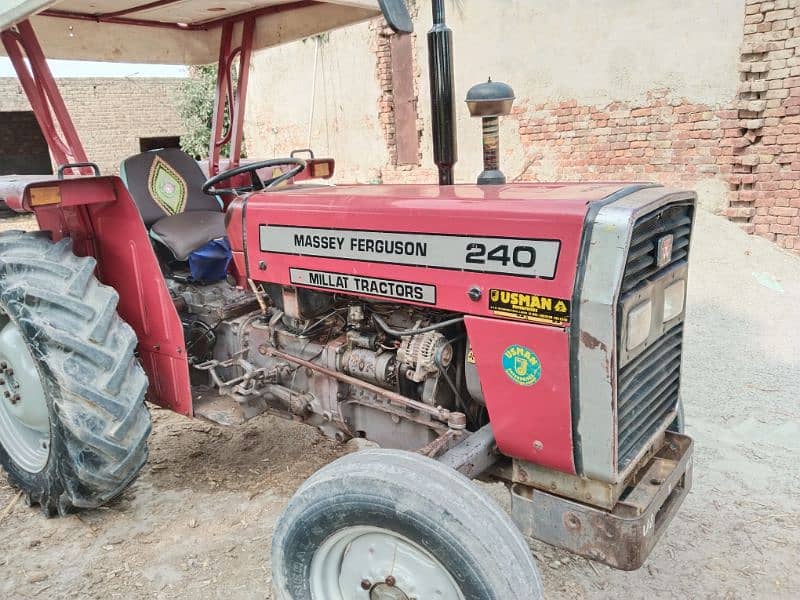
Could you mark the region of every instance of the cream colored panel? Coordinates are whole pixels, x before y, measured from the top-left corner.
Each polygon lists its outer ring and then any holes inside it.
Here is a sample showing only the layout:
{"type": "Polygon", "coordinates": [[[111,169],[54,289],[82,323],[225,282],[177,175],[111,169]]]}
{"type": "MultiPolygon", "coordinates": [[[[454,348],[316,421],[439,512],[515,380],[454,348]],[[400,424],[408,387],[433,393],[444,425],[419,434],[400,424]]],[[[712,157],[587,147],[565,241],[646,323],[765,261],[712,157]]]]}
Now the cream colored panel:
{"type": "MultiPolygon", "coordinates": [[[[220,29],[194,31],[102,23],[80,20],[40,16],[30,19],[47,57],[53,59],[93,60],[98,61],[162,64],[207,64],[217,61],[220,29]]],[[[254,49],[261,49],[300,39],[371,18],[381,14],[377,9],[360,8],[328,2],[262,17],[257,20],[254,49]]],[[[63,4],[88,8],[91,3],[74,0],[63,4]]],[[[211,4],[211,0],[202,0],[206,4],[211,4]]],[[[0,47],[0,55],[4,55],[4,50],[0,47]]],[[[237,27],[236,37],[241,33],[237,27]]]]}
{"type": "Polygon", "coordinates": [[[28,16],[46,8],[50,5],[54,4],[54,0],[3,0],[0,6],[0,30],[5,29],[22,20],[28,16]]]}
{"type": "MultiPolygon", "coordinates": [[[[30,20],[47,57],[53,59],[93,60],[98,61],[165,64],[203,64],[216,61],[218,50],[219,31],[185,31],[156,28],[135,27],[38,16],[30,20]]],[[[0,55],[5,53],[0,47],[0,55]]]]}

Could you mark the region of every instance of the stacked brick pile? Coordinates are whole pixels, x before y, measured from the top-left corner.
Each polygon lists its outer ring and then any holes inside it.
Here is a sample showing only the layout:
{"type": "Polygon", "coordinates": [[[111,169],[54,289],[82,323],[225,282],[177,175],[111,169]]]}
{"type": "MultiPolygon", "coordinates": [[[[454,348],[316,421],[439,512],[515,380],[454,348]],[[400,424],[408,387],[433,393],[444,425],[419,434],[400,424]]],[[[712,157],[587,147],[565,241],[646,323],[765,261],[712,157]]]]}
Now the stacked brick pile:
{"type": "MultiPolygon", "coordinates": [[[[436,168],[422,164],[422,154],[418,154],[416,162],[403,164],[398,158],[397,143],[397,126],[396,121],[392,49],[393,31],[380,20],[376,20],[369,25],[374,34],[375,43],[373,50],[376,55],[376,75],[380,90],[378,105],[379,121],[389,153],[389,161],[380,169],[376,169],[372,183],[404,183],[436,181],[436,168]]],[[[415,95],[414,105],[418,104],[419,96],[418,84],[421,74],[418,62],[419,57],[415,57],[413,72],[415,95]]],[[[416,129],[419,140],[424,134],[424,124],[419,115],[416,121],[416,129]]],[[[419,6],[412,3],[410,7],[412,17],[416,17],[419,6]]],[[[416,44],[416,34],[412,34],[411,38],[416,44]]]]}
{"type": "Polygon", "coordinates": [[[800,252],[800,0],[747,0],[740,70],[741,78],[736,118],[724,121],[726,139],[732,140],[731,204],[725,214],[740,224],[747,230],[772,240],[782,247],[800,252]]]}

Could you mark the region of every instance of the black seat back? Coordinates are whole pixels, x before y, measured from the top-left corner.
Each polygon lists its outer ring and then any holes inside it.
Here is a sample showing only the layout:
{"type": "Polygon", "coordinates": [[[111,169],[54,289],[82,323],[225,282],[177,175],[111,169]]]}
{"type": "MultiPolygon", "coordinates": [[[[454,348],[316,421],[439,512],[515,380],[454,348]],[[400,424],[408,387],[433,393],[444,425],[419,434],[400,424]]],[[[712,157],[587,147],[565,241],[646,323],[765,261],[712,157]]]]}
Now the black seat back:
{"type": "Polygon", "coordinates": [[[221,211],[220,204],[214,197],[204,194],[201,189],[206,179],[197,162],[179,148],[168,148],[142,153],[128,158],[121,164],[121,175],[139,210],[146,227],[150,227],[153,223],[164,217],[190,211],[221,211]]]}

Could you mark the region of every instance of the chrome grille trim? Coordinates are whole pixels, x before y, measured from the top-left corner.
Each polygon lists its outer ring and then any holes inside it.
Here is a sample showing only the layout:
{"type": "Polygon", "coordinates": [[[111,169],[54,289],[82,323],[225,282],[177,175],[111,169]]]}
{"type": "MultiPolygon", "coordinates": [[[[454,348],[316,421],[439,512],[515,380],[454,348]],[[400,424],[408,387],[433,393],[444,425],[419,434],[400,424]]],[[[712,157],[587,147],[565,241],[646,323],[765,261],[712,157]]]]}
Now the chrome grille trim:
{"type": "MultiPolygon", "coordinates": [[[[623,322],[619,322],[618,337],[619,365],[617,399],[617,470],[623,472],[639,452],[659,430],[668,416],[676,410],[679,398],[683,329],[683,318],[637,355],[623,354],[623,322]]],[[[677,267],[687,266],[695,207],[693,202],[673,202],[642,216],[634,224],[620,290],[620,301],[639,290],[646,289],[647,284],[677,267]],[[672,234],[672,251],[669,260],[659,267],[657,263],[659,239],[672,234]]]]}
{"type": "MultiPolygon", "coordinates": [[[[655,227],[645,225],[654,215],[678,205],[693,217],[696,195],[692,192],[653,186],[642,186],[638,189],[628,188],[588,214],[574,295],[575,316],[570,333],[573,401],[573,437],[578,475],[599,481],[616,483],[627,479],[648,446],[661,435],[656,432],[643,442],[628,428],[628,420],[658,417],[659,397],[652,397],[657,407],[642,406],[636,391],[647,386],[647,380],[631,377],[644,363],[643,355],[649,351],[657,358],[661,339],[683,320],[682,314],[667,323],[660,323],[663,312],[660,308],[653,320],[659,320],[661,328],[654,326],[646,343],[630,351],[621,346],[620,336],[626,308],[651,292],[660,294],[671,281],[686,277],[688,244],[682,241],[691,224],[677,220],[672,224],[679,235],[672,263],[656,269],[656,249],[658,237],[655,227]],[[638,448],[632,458],[619,459],[619,414],[620,410],[626,430],[622,432],[622,441],[638,448]],[[627,292],[623,292],[623,279],[630,264],[644,257],[638,273],[628,276],[627,284],[638,280],[627,292]],[[626,375],[623,393],[618,395],[621,375],[626,375]],[[654,263],[646,259],[652,255],[654,263]]],[[[667,427],[670,414],[658,425],[659,431],[667,427]]],[[[676,385],[668,376],[665,380],[670,387],[676,385]]]]}

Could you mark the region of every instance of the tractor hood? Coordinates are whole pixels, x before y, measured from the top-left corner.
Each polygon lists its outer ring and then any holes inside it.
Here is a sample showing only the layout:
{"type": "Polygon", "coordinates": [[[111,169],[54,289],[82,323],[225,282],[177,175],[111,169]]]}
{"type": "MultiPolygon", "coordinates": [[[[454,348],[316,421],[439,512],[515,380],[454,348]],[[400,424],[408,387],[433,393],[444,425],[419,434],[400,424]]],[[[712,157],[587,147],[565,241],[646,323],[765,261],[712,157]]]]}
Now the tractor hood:
{"type": "MultiPolygon", "coordinates": [[[[262,49],[304,38],[326,31],[379,16],[382,12],[377,0],[141,0],[4,0],[0,9],[0,30],[6,29],[29,17],[47,58],[161,64],[208,64],[217,61],[221,29],[224,22],[247,15],[255,17],[256,21],[253,50],[262,49]]],[[[5,54],[0,45],[0,56],[5,54]]]]}

